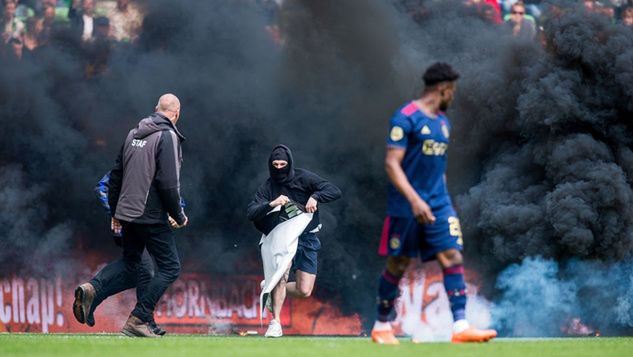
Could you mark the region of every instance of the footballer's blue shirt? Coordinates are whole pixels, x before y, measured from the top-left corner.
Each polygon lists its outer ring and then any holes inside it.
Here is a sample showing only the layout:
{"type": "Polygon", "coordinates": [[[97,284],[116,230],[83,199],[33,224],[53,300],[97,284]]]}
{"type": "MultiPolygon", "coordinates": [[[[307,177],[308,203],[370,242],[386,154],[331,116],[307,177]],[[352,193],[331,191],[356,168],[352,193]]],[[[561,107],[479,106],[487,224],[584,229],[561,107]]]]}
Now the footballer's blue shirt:
{"type": "MultiPolygon", "coordinates": [[[[422,113],[414,102],[410,102],[399,109],[391,119],[389,135],[387,142],[387,147],[405,149],[405,155],[401,163],[403,169],[410,183],[422,199],[435,211],[451,203],[445,180],[445,175],[447,163],[447,151],[451,129],[447,118],[441,113],[435,119],[422,113]]],[[[413,217],[411,206],[405,197],[390,183],[388,191],[388,200],[387,215],[395,217],[413,217]]]]}

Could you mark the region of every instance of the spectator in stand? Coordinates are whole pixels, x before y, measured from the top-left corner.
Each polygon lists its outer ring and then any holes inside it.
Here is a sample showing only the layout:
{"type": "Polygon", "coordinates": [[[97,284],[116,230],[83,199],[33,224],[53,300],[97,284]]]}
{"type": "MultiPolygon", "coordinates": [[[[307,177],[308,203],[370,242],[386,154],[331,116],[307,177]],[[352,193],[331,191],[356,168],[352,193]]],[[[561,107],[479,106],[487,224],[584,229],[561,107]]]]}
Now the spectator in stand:
{"type": "Polygon", "coordinates": [[[22,38],[24,31],[24,23],[16,17],[16,12],[17,2],[14,0],[6,0],[4,7],[4,12],[2,18],[2,42],[7,43],[10,38],[22,38]]]}
{"type": "Polygon", "coordinates": [[[534,39],[536,36],[536,25],[534,21],[530,20],[525,17],[525,7],[522,1],[518,1],[512,5],[511,10],[510,16],[506,23],[508,27],[512,32],[512,35],[516,37],[528,39],[534,39]]]}
{"type": "Polygon", "coordinates": [[[613,22],[615,22],[615,9],[612,2],[589,0],[584,0],[582,1],[584,9],[588,12],[605,15],[613,22]]]}
{"type": "Polygon", "coordinates": [[[41,1],[33,0],[21,0],[16,2],[16,16],[20,19],[25,23],[28,18],[34,16],[35,12],[34,11],[34,7],[37,3],[41,3],[41,1]]]}
{"type": "Polygon", "coordinates": [[[485,3],[480,10],[480,11],[483,16],[485,20],[492,24],[498,24],[502,23],[501,19],[500,14],[501,13],[497,12],[496,8],[490,4],[485,3]]]}
{"type": "Polygon", "coordinates": [[[43,18],[42,25],[43,27],[40,39],[40,45],[48,42],[49,38],[56,20],[55,6],[47,2],[43,6],[43,18]]]}
{"type": "Polygon", "coordinates": [[[43,4],[42,18],[43,16],[45,27],[48,23],[49,26],[55,20],[56,16],[56,14],[55,5],[48,2],[47,2],[43,4]]]}
{"type": "Polygon", "coordinates": [[[24,53],[26,52],[24,48],[23,42],[20,38],[16,37],[11,37],[5,46],[7,47],[6,51],[7,59],[10,63],[12,61],[19,62],[23,61],[25,57],[29,57],[24,53]]]}
{"type": "Polygon", "coordinates": [[[68,15],[71,22],[71,28],[77,38],[81,39],[84,42],[91,40],[93,36],[94,24],[94,0],[73,0],[70,4],[68,15]]]}
{"type": "Polygon", "coordinates": [[[614,7],[609,5],[603,4],[599,9],[599,13],[601,13],[608,17],[614,24],[615,22],[615,9],[614,7]]]}
{"type": "Polygon", "coordinates": [[[257,0],[258,4],[264,12],[266,19],[267,24],[265,28],[268,33],[275,44],[279,45],[283,44],[283,40],[281,35],[281,31],[279,27],[279,17],[280,5],[274,0],[257,0]]]}
{"type": "MultiPolygon", "coordinates": [[[[522,0],[523,3],[526,10],[526,13],[533,17],[533,18],[537,19],[541,16],[542,12],[540,5],[541,5],[541,0],[522,0]]],[[[510,14],[512,5],[520,0],[500,0],[501,7],[504,13],[504,18],[510,14]]]]}
{"type": "MultiPolygon", "coordinates": [[[[58,1],[56,0],[41,0],[41,2],[42,12],[43,12],[46,6],[49,5],[53,7],[54,12],[56,16],[62,16],[61,13],[64,13],[63,17],[67,17],[69,8],[62,8],[62,7],[75,0],[65,0],[61,1],[59,5],[60,7],[58,10],[58,1]],[[56,13],[60,10],[60,14],[56,13]]],[[[38,0],[39,3],[40,0],[38,0]]]]}
{"type": "Polygon", "coordinates": [[[467,6],[472,6],[476,7],[479,12],[489,21],[496,24],[500,24],[502,23],[500,6],[497,0],[465,0],[464,3],[467,6]]]}
{"type": "Polygon", "coordinates": [[[110,21],[110,26],[113,38],[118,41],[129,42],[133,42],[138,37],[139,31],[142,25],[143,18],[142,13],[138,6],[128,0],[117,0],[116,7],[107,14],[110,21]]]}
{"type": "Polygon", "coordinates": [[[113,44],[110,23],[107,17],[96,17],[94,23],[94,35],[91,41],[85,43],[84,47],[86,52],[86,64],[85,73],[88,78],[107,72],[109,58],[112,50],[113,44]]]}
{"type": "Polygon", "coordinates": [[[40,45],[41,40],[44,28],[44,19],[37,17],[29,17],[26,22],[26,32],[24,36],[24,46],[30,51],[32,51],[40,45]]]}
{"type": "Polygon", "coordinates": [[[112,29],[109,19],[104,16],[95,18],[95,23],[93,35],[93,41],[111,41],[112,37],[112,33],[111,29],[112,29]]]}
{"type": "Polygon", "coordinates": [[[621,20],[623,25],[631,27],[633,27],[633,7],[626,7],[622,12],[621,20]]]}

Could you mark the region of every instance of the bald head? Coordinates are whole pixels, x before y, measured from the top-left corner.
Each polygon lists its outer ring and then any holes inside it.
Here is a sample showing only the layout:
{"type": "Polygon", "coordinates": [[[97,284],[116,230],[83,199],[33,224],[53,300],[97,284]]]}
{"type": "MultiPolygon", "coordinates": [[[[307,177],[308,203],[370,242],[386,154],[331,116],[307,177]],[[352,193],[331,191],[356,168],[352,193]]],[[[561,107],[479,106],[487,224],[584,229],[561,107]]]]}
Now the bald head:
{"type": "Polygon", "coordinates": [[[178,98],[174,95],[170,93],[166,93],[160,97],[156,107],[156,112],[162,114],[172,121],[175,125],[179,118],[180,108],[180,102],[178,98]]]}

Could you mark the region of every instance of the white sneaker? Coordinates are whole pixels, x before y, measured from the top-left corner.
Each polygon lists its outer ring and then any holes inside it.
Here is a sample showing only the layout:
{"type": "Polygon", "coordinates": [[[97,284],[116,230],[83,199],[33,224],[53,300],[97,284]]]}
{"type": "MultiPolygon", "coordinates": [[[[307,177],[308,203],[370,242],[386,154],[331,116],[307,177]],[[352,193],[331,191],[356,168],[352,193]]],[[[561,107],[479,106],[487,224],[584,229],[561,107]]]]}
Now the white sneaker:
{"type": "Polygon", "coordinates": [[[274,338],[283,336],[282,328],[280,323],[276,320],[272,319],[274,320],[271,320],[268,328],[265,334],[265,337],[272,337],[274,338]]]}

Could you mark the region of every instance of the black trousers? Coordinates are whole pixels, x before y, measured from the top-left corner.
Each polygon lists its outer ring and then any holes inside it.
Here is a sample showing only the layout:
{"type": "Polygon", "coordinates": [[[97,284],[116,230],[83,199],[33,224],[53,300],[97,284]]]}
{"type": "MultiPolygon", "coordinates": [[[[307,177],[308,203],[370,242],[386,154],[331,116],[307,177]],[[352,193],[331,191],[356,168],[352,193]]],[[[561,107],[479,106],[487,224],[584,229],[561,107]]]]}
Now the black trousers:
{"type": "Polygon", "coordinates": [[[131,283],[144,284],[144,280],[140,278],[143,272],[142,254],[145,248],[157,266],[154,276],[149,279],[145,285],[141,286],[140,293],[137,286],[137,303],[132,312],[133,315],[145,322],[152,322],[155,306],[165,291],[179,276],[181,267],[173,232],[167,223],[147,225],[131,223],[122,221],[124,236],[123,241],[123,261],[125,268],[125,273],[121,275],[122,285],[131,283]]]}
{"type": "Polygon", "coordinates": [[[107,298],[121,292],[132,288],[136,288],[136,292],[137,300],[139,300],[153,276],[153,262],[149,254],[145,251],[142,256],[142,260],[140,270],[137,275],[137,279],[128,279],[127,276],[126,266],[123,258],[114,261],[108,264],[95,275],[89,282],[94,286],[96,293],[91,309],[91,313],[95,311],[98,306],[107,298]]]}

